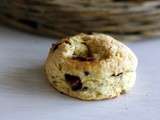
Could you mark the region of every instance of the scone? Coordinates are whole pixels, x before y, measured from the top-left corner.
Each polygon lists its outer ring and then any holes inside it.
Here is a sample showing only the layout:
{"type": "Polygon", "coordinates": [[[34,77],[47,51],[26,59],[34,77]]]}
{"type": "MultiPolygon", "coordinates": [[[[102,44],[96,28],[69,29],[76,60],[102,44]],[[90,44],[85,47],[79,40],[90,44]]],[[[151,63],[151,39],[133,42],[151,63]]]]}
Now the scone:
{"type": "Polygon", "coordinates": [[[45,63],[45,69],[46,75],[48,79],[55,89],[67,95],[84,100],[95,100],[108,99],[116,97],[123,93],[124,93],[131,89],[135,82],[136,76],[137,59],[134,53],[126,46],[120,42],[111,37],[107,35],[101,34],[94,34],[90,35],[84,34],[80,34],[67,38],[62,39],[59,43],[53,44],[50,50],[48,57],[45,63]]]}

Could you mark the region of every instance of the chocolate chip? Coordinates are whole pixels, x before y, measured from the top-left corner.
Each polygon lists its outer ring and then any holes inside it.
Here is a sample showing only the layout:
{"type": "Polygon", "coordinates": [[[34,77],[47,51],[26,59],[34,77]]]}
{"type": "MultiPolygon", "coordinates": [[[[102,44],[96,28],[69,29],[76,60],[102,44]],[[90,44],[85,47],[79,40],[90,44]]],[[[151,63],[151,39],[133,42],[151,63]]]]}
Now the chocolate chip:
{"type": "Polygon", "coordinates": [[[74,75],[66,74],[65,75],[65,79],[67,82],[71,87],[73,91],[76,91],[81,89],[82,88],[82,84],[80,78],[80,77],[74,75]]]}
{"type": "Polygon", "coordinates": [[[88,71],[85,71],[84,73],[87,77],[90,73],[88,71]]]}
{"type": "Polygon", "coordinates": [[[125,94],[127,92],[124,90],[122,90],[120,94],[125,94]]]}
{"type": "Polygon", "coordinates": [[[85,86],[81,89],[83,90],[84,90],[84,91],[88,89],[89,88],[85,86]]]}
{"type": "Polygon", "coordinates": [[[116,74],[118,75],[114,74],[110,76],[116,77],[122,75],[124,73],[120,72],[122,73],[120,73],[116,74]]]}
{"type": "Polygon", "coordinates": [[[54,44],[53,42],[52,46],[52,50],[55,51],[61,43],[54,44]]]}
{"type": "Polygon", "coordinates": [[[90,58],[90,56],[86,57],[80,56],[74,56],[73,58],[74,60],[85,61],[91,61],[95,60],[95,58],[91,56],[90,58]]]}
{"type": "Polygon", "coordinates": [[[64,41],[65,43],[70,45],[72,44],[68,41],[64,41]]]}
{"type": "Polygon", "coordinates": [[[56,78],[54,77],[56,76],[51,76],[52,79],[56,78]]]}

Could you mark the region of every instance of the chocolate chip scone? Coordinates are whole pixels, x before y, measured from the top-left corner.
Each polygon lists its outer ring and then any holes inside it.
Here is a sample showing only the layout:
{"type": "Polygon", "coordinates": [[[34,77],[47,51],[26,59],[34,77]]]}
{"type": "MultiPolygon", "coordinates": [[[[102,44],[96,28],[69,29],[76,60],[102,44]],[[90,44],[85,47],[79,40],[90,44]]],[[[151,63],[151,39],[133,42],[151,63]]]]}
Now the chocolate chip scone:
{"type": "Polygon", "coordinates": [[[135,82],[136,76],[137,59],[135,55],[128,47],[111,37],[103,34],[95,34],[91,35],[83,34],[79,34],[72,37],[66,38],[56,44],[53,44],[45,64],[45,71],[48,79],[53,86],[55,88],[59,91],[67,95],[84,100],[94,100],[107,99],[115,97],[131,89],[135,82]]]}

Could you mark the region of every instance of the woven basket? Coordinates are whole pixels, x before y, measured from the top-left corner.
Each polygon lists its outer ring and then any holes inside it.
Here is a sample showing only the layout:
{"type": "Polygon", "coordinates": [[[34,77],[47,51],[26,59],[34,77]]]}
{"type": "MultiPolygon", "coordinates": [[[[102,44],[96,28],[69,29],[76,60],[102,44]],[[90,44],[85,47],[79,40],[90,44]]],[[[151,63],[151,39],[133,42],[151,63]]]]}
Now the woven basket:
{"type": "Polygon", "coordinates": [[[121,39],[130,39],[128,40],[134,39],[134,40],[146,37],[160,36],[160,0],[1,0],[0,7],[0,19],[1,23],[4,23],[10,25],[35,33],[46,35],[62,37],[62,36],[75,34],[81,32],[91,33],[92,32],[101,32],[110,34],[121,39]]]}

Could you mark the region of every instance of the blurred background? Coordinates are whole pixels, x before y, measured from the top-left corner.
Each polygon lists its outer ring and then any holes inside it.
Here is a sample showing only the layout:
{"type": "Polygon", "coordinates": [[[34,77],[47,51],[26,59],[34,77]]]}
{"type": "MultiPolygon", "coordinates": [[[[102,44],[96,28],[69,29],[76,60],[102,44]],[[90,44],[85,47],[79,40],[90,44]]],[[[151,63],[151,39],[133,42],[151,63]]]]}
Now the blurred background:
{"type": "Polygon", "coordinates": [[[121,40],[138,40],[144,38],[148,38],[160,36],[160,1],[158,0],[1,0],[0,7],[0,23],[28,31],[32,33],[36,33],[47,36],[56,37],[62,37],[78,33],[85,32],[85,33],[100,32],[109,34],[121,40]]]}

